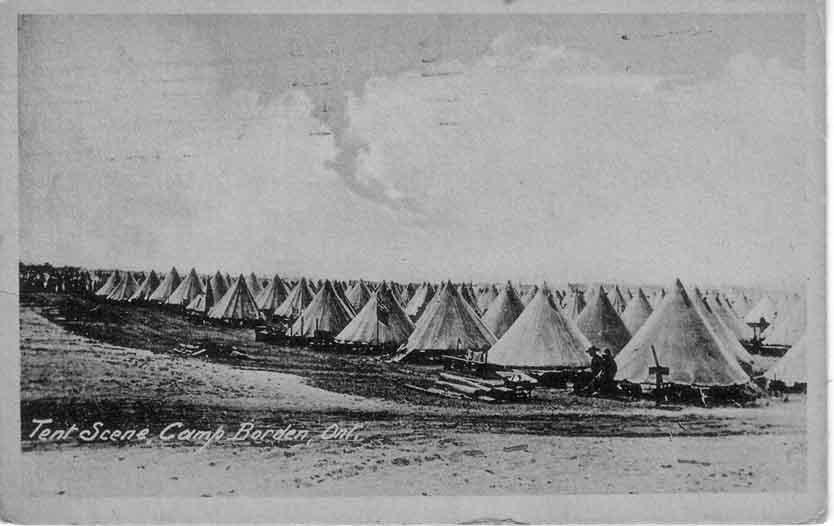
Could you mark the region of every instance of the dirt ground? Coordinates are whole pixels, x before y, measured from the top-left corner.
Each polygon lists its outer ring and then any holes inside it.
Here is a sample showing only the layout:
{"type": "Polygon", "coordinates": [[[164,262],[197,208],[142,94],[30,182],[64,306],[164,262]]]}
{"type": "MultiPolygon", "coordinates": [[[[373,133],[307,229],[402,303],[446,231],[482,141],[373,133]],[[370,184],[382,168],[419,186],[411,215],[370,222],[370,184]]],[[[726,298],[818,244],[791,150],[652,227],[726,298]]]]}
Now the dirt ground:
{"type": "Polygon", "coordinates": [[[434,397],[407,389],[403,383],[429,384],[435,369],[386,363],[378,359],[302,349],[284,349],[254,341],[252,330],[203,327],[174,314],[149,307],[106,305],[67,295],[28,294],[21,297],[22,439],[30,495],[115,496],[317,495],[489,495],[610,492],[625,493],[700,491],[784,491],[805,488],[805,397],[794,395],[788,400],[765,399],[751,407],[699,408],[695,407],[653,408],[651,403],[579,398],[564,390],[537,389],[531,403],[496,405],[434,397]],[[49,419],[52,429],[100,424],[101,429],[148,429],[147,439],[119,442],[34,439],[35,419],[49,419]],[[170,351],[178,343],[200,343],[208,340],[234,345],[254,359],[224,362],[182,357],[170,351]],[[165,426],[178,423],[179,430],[223,431],[223,437],[207,442],[203,436],[162,439],[165,426]],[[238,433],[242,424],[256,430],[295,430],[296,436],[258,439],[238,433]],[[350,436],[333,436],[336,430],[354,430],[350,436]]]}

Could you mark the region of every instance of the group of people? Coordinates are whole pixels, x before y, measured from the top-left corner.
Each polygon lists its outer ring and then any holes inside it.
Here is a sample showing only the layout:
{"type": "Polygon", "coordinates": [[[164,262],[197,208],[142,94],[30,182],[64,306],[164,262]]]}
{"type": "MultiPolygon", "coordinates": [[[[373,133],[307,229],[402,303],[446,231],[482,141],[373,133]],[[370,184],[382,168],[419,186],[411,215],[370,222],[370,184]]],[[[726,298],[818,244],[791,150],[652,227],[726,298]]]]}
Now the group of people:
{"type": "Polygon", "coordinates": [[[578,392],[589,396],[597,394],[612,394],[617,392],[617,387],[615,379],[618,368],[611,350],[607,348],[601,352],[597,347],[593,346],[588,349],[587,353],[591,356],[591,368],[585,382],[580,382],[578,392]]]}

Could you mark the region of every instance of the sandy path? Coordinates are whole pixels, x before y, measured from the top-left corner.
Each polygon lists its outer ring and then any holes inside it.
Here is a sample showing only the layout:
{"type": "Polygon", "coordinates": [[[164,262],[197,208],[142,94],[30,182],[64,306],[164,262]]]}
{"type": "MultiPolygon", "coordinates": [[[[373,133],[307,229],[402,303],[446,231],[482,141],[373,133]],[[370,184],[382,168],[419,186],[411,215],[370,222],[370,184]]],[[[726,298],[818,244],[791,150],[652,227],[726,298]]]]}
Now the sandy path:
{"type": "Polygon", "coordinates": [[[234,495],[262,496],[463,495],[549,494],[562,493],[627,493],[701,491],[776,491],[801,490],[805,483],[805,445],[800,436],[774,436],[707,438],[621,438],[539,437],[527,435],[452,435],[447,438],[364,442],[353,444],[324,442],[280,448],[210,446],[202,450],[192,447],[168,448],[79,448],[24,454],[28,494],[42,496],[211,496],[234,495]]]}

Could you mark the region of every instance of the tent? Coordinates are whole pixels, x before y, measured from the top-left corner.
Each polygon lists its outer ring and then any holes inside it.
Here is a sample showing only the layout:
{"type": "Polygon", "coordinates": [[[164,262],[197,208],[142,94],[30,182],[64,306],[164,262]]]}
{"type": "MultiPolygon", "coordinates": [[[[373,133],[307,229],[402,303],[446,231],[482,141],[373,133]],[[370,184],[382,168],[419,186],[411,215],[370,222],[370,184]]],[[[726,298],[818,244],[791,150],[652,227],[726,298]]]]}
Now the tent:
{"type": "Polygon", "coordinates": [[[570,295],[565,308],[564,312],[570,319],[575,320],[586,306],[586,302],[583,291],[576,289],[575,288],[570,295]]]}
{"type": "Polygon", "coordinates": [[[176,268],[172,267],[158,287],[154,290],[148,298],[148,301],[160,303],[165,303],[170,296],[179,285],[181,280],[176,268]]]}
{"type": "Polygon", "coordinates": [[[772,324],[777,314],[777,307],[772,298],[768,295],[764,295],[744,317],[744,322],[749,325],[759,323],[762,318],[769,324],[772,324]]]}
{"type": "Polygon", "coordinates": [[[204,293],[197,296],[192,301],[185,309],[189,312],[205,316],[214,305],[215,303],[215,295],[213,290],[212,281],[214,280],[209,279],[206,284],[204,293]]]}
{"type": "Polygon", "coordinates": [[[131,272],[126,272],[125,277],[115,286],[107,297],[107,299],[111,301],[124,302],[128,301],[134,294],[138,288],[138,286],[131,272]]]}
{"type": "Polygon", "coordinates": [[[462,298],[458,290],[451,282],[447,282],[436,294],[418,320],[406,346],[407,350],[431,351],[486,350],[497,340],[480,319],[472,306],[462,298]]]}
{"type": "Polygon", "coordinates": [[[311,289],[306,278],[301,278],[296,284],[290,292],[288,296],[284,301],[273,313],[274,316],[295,320],[300,314],[309,304],[315,294],[311,289]]]}
{"type": "Polygon", "coordinates": [[[564,315],[553,303],[544,289],[540,289],[515,322],[503,335],[487,353],[487,362],[503,366],[560,368],[564,367],[575,368],[588,367],[591,361],[585,351],[592,345],[581,332],[574,322],[564,315]]]}
{"type": "Polygon", "coordinates": [[[310,338],[317,336],[317,332],[329,333],[334,336],[343,330],[351,320],[353,316],[351,309],[339,296],[331,282],[327,280],[306,308],[295,321],[290,330],[290,334],[297,336],[304,336],[310,338]]]}
{"type": "Polygon", "coordinates": [[[477,303],[477,299],[471,286],[465,283],[461,283],[458,287],[459,293],[464,300],[474,309],[476,313],[479,313],[477,303]]]}
{"type": "Polygon", "coordinates": [[[204,290],[201,282],[194,268],[192,268],[186,278],[182,280],[178,286],[170,295],[166,301],[167,304],[180,306],[184,307],[193,301],[196,296],[203,294],[204,290]]]}
{"type": "Polygon", "coordinates": [[[772,325],[768,330],[765,336],[764,343],[768,345],[791,346],[797,343],[802,337],[806,330],[806,308],[804,300],[798,296],[794,296],[784,303],[772,325]]]}
{"type": "Polygon", "coordinates": [[[212,287],[212,291],[217,299],[225,295],[225,294],[229,287],[229,284],[223,276],[218,270],[210,279],[209,281],[212,287]]]}
{"type": "Polygon", "coordinates": [[[489,284],[477,297],[477,303],[478,311],[482,313],[486,313],[489,307],[499,294],[498,290],[496,288],[493,284],[489,284]]]}
{"type": "Polygon", "coordinates": [[[527,289],[522,295],[521,298],[522,302],[525,306],[534,298],[538,291],[538,286],[534,284],[527,289]]]}
{"type": "Polygon", "coordinates": [[[346,294],[347,300],[356,312],[360,312],[371,297],[372,294],[363,280],[359,280],[350,288],[346,294]]]}
{"type": "Polygon", "coordinates": [[[260,320],[261,316],[254,299],[246,283],[242,273],[232,284],[227,292],[214,305],[208,312],[208,317],[212,319],[239,321],[253,321],[260,320]]]}
{"type": "Polygon", "coordinates": [[[289,292],[285,284],[276,273],[270,283],[261,292],[256,298],[256,303],[260,311],[267,311],[271,313],[275,311],[283,302],[288,296],[289,292]]]}
{"type": "Polygon", "coordinates": [[[615,285],[613,292],[610,298],[610,302],[612,306],[618,315],[623,313],[627,305],[627,303],[620,290],[618,286],[615,285]]]}
{"type": "Polygon", "coordinates": [[[732,331],[737,340],[749,340],[753,338],[753,331],[751,327],[744,323],[742,319],[735,315],[725,303],[721,299],[718,292],[707,296],[707,302],[715,315],[732,331]]]}
{"type": "Polygon", "coordinates": [[[508,281],[490,304],[482,317],[482,320],[486,326],[497,338],[501,338],[513,324],[523,311],[525,307],[511,283],[508,281]]]}
{"type": "Polygon", "coordinates": [[[653,310],[642,289],[638,288],[637,293],[627,305],[621,316],[623,323],[630,334],[634,335],[650,316],[653,310]]]}
{"type": "Polygon", "coordinates": [[[415,286],[411,283],[408,283],[403,289],[400,295],[397,297],[401,306],[401,307],[407,305],[416,290],[415,286]]]}
{"type": "Polygon", "coordinates": [[[357,312],[354,308],[351,303],[347,298],[343,283],[337,279],[332,282],[334,289],[344,305],[348,308],[351,317],[355,316],[357,312]]]}
{"type": "Polygon", "coordinates": [[[654,384],[655,377],[648,368],[656,366],[652,351],[654,347],[660,365],[669,369],[669,374],[662,379],[667,383],[692,386],[727,386],[747,383],[749,378],[730,351],[726,349],[707,326],[680,281],[676,280],[669,293],[644,324],[616,357],[618,368],[616,379],[638,384],[654,384]]]}
{"type": "Polygon", "coordinates": [[[121,278],[120,274],[118,270],[117,270],[112,273],[105,282],[95,293],[96,296],[107,297],[119,283],[121,278]]]}
{"type": "Polygon", "coordinates": [[[808,339],[807,334],[801,337],[788,351],[785,355],[764,374],[764,377],[771,380],[780,381],[789,387],[796,384],[807,384],[807,369],[806,356],[808,344],[808,339]]]}
{"type": "Polygon", "coordinates": [[[250,292],[253,297],[257,297],[262,291],[262,287],[258,279],[253,272],[246,277],[245,282],[250,292]]]}
{"type": "Polygon", "coordinates": [[[147,301],[152,292],[159,286],[159,280],[155,271],[151,270],[141,284],[135,291],[129,300],[130,302],[143,301],[147,301]]]}
{"type": "Polygon", "coordinates": [[[417,320],[421,316],[425,309],[432,299],[435,293],[434,288],[430,283],[425,282],[415,291],[405,308],[405,312],[413,320],[417,320]]]}
{"type": "Polygon", "coordinates": [[[703,296],[697,286],[691,296],[696,309],[702,316],[707,325],[713,332],[725,349],[729,350],[742,365],[746,372],[751,372],[754,364],[753,358],[740,343],[731,329],[727,327],[713,311],[708,302],[703,296]]]}
{"type": "Polygon", "coordinates": [[[590,302],[576,319],[576,323],[579,328],[592,344],[602,350],[608,348],[615,355],[630,341],[631,335],[618,314],[609,301],[604,290],[601,285],[591,299],[590,302]]]}
{"type": "Polygon", "coordinates": [[[400,345],[406,341],[414,328],[413,324],[388,285],[383,283],[376,292],[372,295],[359,312],[336,337],[337,341],[349,343],[375,344],[379,345],[388,344],[400,345]]]}

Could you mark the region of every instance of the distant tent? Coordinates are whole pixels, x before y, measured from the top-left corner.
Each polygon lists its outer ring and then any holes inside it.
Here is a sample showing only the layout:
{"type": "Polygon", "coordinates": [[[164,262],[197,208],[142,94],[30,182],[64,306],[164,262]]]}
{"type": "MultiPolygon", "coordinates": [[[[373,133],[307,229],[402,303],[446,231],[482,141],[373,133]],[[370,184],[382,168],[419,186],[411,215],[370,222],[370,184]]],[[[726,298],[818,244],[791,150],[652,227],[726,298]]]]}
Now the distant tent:
{"type": "Polygon", "coordinates": [[[401,307],[403,307],[408,304],[409,301],[413,295],[416,290],[415,286],[411,283],[408,283],[402,290],[401,294],[398,297],[399,302],[401,307]]]}
{"type": "Polygon", "coordinates": [[[642,289],[638,288],[637,293],[629,302],[621,317],[624,325],[631,335],[635,334],[650,316],[653,310],[642,289]]]}
{"type": "Polygon", "coordinates": [[[744,321],[748,324],[756,324],[763,318],[768,324],[772,324],[777,314],[777,308],[775,303],[769,295],[764,295],[759,301],[745,316],[744,321]]]}
{"type": "Polygon", "coordinates": [[[775,365],[764,374],[765,378],[782,382],[789,387],[796,384],[807,384],[807,366],[806,357],[808,345],[808,339],[807,334],[801,337],[775,365]]]}
{"type": "Polygon", "coordinates": [[[204,290],[200,280],[194,268],[192,268],[188,275],[183,279],[175,290],[171,294],[165,302],[170,305],[186,306],[193,301],[196,296],[203,294],[204,290]]]}
{"type": "Polygon", "coordinates": [[[272,312],[274,316],[285,318],[293,320],[298,317],[311,302],[315,294],[311,289],[305,277],[298,281],[282,304],[272,312]]]}
{"type": "Polygon", "coordinates": [[[502,337],[525,309],[524,305],[509,280],[493,300],[482,317],[482,320],[488,329],[498,338],[502,337]]]}
{"type": "Polygon", "coordinates": [[[204,293],[197,296],[186,308],[186,310],[195,314],[206,315],[215,304],[215,295],[213,290],[212,281],[214,280],[209,279],[206,284],[204,293]]]}
{"type": "Polygon", "coordinates": [[[356,315],[357,312],[354,308],[351,303],[348,299],[343,285],[341,281],[335,280],[332,283],[334,289],[344,305],[347,307],[351,318],[356,315]]]}
{"type": "Polygon", "coordinates": [[[235,281],[223,297],[218,300],[215,304],[208,312],[208,317],[214,319],[238,321],[253,321],[261,319],[261,315],[258,309],[254,299],[246,283],[242,273],[235,281]]]}
{"type": "Polygon", "coordinates": [[[716,315],[733,333],[737,340],[749,340],[753,338],[753,332],[752,328],[743,322],[743,320],[736,316],[725,303],[721,301],[719,294],[715,294],[707,297],[707,301],[712,310],[716,315]]]}
{"type": "Polygon", "coordinates": [[[618,368],[616,379],[638,384],[654,384],[655,378],[648,369],[655,366],[652,350],[654,348],[661,366],[669,368],[669,374],[662,380],[668,383],[695,386],[726,386],[746,383],[750,380],[729,350],[725,349],[709,328],[694,306],[680,281],[676,281],[669,294],[629,342],[616,357],[618,368]]]}
{"type": "Polygon", "coordinates": [[[612,296],[610,298],[610,302],[612,306],[618,315],[623,313],[627,305],[627,303],[620,290],[618,286],[615,285],[612,296]]]}
{"type": "Polygon", "coordinates": [[[155,271],[151,270],[147,276],[128,301],[134,302],[139,301],[147,301],[152,293],[159,285],[159,280],[155,271]]]}
{"type": "Polygon", "coordinates": [[[360,311],[345,327],[336,337],[337,341],[349,343],[375,344],[380,345],[389,344],[398,345],[405,342],[415,327],[387,284],[383,283],[364,305],[360,311]]]}
{"type": "Polygon", "coordinates": [[[125,276],[115,287],[107,297],[109,301],[126,302],[131,298],[138,288],[138,286],[131,272],[127,272],[125,276]]]}
{"type": "Polygon", "coordinates": [[[107,297],[119,283],[121,278],[118,270],[115,270],[109,277],[105,282],[95,293],[96,296],[107,297]]]}
{"type": "Polygon", "coordinates": [[[748,313],[752,309],[753,305],[749,298],[743,293],[739,293],[734,296],[732,303],[732,308],[735,313],[743,320],[748,313]]]}
{"type": "Polygon", "coordinates": [[[586,302],[583,291],[577,289],[572,291],[566,302],[566,305],[563,311],[568,318],[575,320],[586,306],[586,302]]]}
{"type": "Polygon", "coordinates": [[[478,313],[477,300],[471,287],[465,283],[461,283],[458,287],[458,290],[461,297],[478,313]]]}
{"type": "Polygon", "coordinates": [[[628,304],[633,298],[634,297],[630,289],[626,288],[625,298],[628,304]]]}
{"type": "Polygon", "coordinates": [[[657,310],[659,306],[665,297],[666,294],[665,289],[661,288],[654,293],[650,301],[653,309],[657,310]]]}
{"type": "Polygon", "coordinates": [[[601,350],[607,348],[615,355],[627,344],[631,337],[622,320],[609,301],[604,289],[600,286],[596,294],[592,297],[590,302],[576,319],[576,324],[589,341],[601,350]]]}
{"type": "Polygon", "coordinates": [[[515,322],[487,353],[487,361],[496,365],[523,367],[581,368],[590,365],[590,360],[586,353],[591,344],[578,328],[574,322],[562,314],[560,310],[553,304],[545,290],[540,289],[515,322]]]}
{"type": "Polygon", "coordinates": [[[713,330],[714,334],[725,349],[729,350],[742,365],[746,372],[751,372],[754,362],[753,358],[740,343],[731,329],[728,328],[712,310],[708,302],[702,295],[697,286],[691,296],[696,309],[702,316],[708,327],[713,330]]]}
{"type": "Polygon", "coordinates": [[[521,298],[522,302],[525,306],[535,297],[538,291],[538,286],[534,284],[525,292],[521,298]]]}
{"type": "Polygon", "coordinates": [[[262,290],[262,286],[257,278],[254,274],[255,273],[251,273],[246,277],[245,282],[252,296],[256,297],[260,294],[262,290]]]}
{"type": "Polygon", "coordinates": [[[148,300],[154,302],[165,303],[170,296],[179,285],[181,280],[179,275],[173,266],[171,269],[163,280],[153,293],[149,296],[148,300]]]}
{"type": "Polygon", "coordinates": [[[425,282],[415,291],[405,308],[405,312],[413,320],[417,320],[421,316],[425,309],[432,299],[435,293],[434,288],[430,283],[425,282]]]}
{"type": "Polygon", "coordinates": [[[462,298],[458,290],[451,282],[447,282],[435,295],[418,321],[406,345],[406,350],[433,351],[476,350],[486,350],[497,340],[480,319],[472,306],[462,298]]]}
{"type": "Polygon", "coordinates": [[[216,298],[220,298],[225,294],[229,287],[229,284],[223,276],[218,270],[210,279],[209,281],[212,287],[212,291],[216,298]]]}
{"type": "Polygon", "coordinates": [[[368,301],[370,300],[372,294],[363,280],[358,280],[350,289],[346,294],[346,298],[356,312],[360,312],[368,301]]]}
{"type": "Polygon", "coordinates": [[[284,283],[276,273],[273,278],[266,288],[265,287],[256,298],[256,303],[260,311],[267,311],[271,313],[277,309],[289,295],[289,291],[284,283]]]}
{"type": "MultiPolygon", "coordinates": [[[[478,296],[477,301],[477,305],[479,312],[486,313],[489,307],[499,294],[498,290],[496,288],[493,284],[489,284],[478,296]]],[[[520,297],[519,300],[520,303],[520,297]]]]}
{"type": "Polygon", "coordinates": [[[320,289],[307,307],[296,320],[291,328],[291,334],[296,336],[315,337],[318,332],[328,333],[334,336],[343,330],[353,317],[350,307],[340,298],[331,282],[327,280],[320,289]]]}
{"type": "Polygon", "coordinates": [[[806,309],[804,300],[797,296],[786,301],[780,310],[778,315],[766,334],[764,341],[766,345],[792,346],[798,342],[806,331],[806,309]]]}

